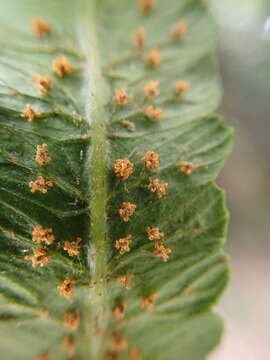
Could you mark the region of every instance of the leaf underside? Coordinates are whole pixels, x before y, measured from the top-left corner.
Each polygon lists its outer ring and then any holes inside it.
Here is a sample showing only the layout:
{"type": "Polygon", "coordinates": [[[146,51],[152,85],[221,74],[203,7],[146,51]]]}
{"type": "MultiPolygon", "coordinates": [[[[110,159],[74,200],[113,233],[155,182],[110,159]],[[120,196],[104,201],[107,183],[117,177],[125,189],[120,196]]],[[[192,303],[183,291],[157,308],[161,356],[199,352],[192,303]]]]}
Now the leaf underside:
{"type": "Polygon", "coordinates": [[[230,151],[232,132],[214,112],[220,101],[220,88],[215,59],[216,27],[205,5],[200,0],[159,0],[150,15],[141,14],[136,0],[12,0],[1,2],[0,53],[0,357],[6,360],[33,360],[49,351],[52,359],[109,359],[109,354],[120,359],[171,360],[201,360],[219,341],[223,322],[210,311],[228,281],[228,264],[222,250],[227,223],[223,192],[213,184],[230,151]],[[56,241],[47,248],[51,261],[42,267],[33,268],[25,258],[40,246],[32,240],[33,227],[52,228],[56,241]],[[153,256],[153,243],[147,239],[146,227],[157,227],[165,233],[164,245],[172,250],[168,262],[153,256]],[[127,158],[134,163],[135,171],[126,181],[119,180],[111,170],[115,160],[127,158]],[[65,54],[76,71],[62,78],[53,75],[52,60],[65,54]],[[39,39],[31,30],[31,18],[40,16],[50,23],[52,30],[44,39],[39,39]],[[36,74],[52,74],[53,87],[43,96],[34,88],[32,77],[36,74]],[[126,88],[134,96],[126,108],[119,108],[112,100],[114,89],[126,88]],[[54,183],[47,193],[31,193],[28,183],[35,180],[41,175],[54,183]],[[157,170],[146,170],[140,160],[148,150],[160,154],[160,164],[157,170]],[[166,195],[160,199],[146,188],[151,178],[159,178],[162,183],[168,183],[166,195]],[[151,79],[159,81],[160,96],[147,103],[142,89],[151,79]],[[181,20],[187,22],[187,35],[179,41],[170,41],[170,28],[181,20]],[[75,296],[68,298],[61,296],[57,286],[68,278],[76,279],[75,296]],[[35,160],[37,145],[46,143],[52,162],[41,167],[35,160]],[[130,221],[124,223],[117,212],[124,201],[138,205],[130,221]],[[143,57],[154,48],[159,48],[162,61],[158,68],[148,68],[143,57]],[[80,327],[73,333],[64,323],[64,313],[74,311],[80,314],[80,327]],[[132,33],[144,26],[146,36],[144,49],[137,52],[132,43],[132,33]],[[164,109],[164,119],[152,122],[143,112],[148,104],[164,109]],[[73,241],[78,237],[82,238],[79,256],[71,257],[63,248],[64,241],[73,241]],[[131,251],[122,255],[115,248],[115,240],[133,235],[131,251]],[[175,99],[174,86],[176,80],[188,81],[192,86],[182,99],[175,99]],[[112,336],[115,332],[127,339],[127,349],[111,353],[112,336]],[[20,115],[29,103],[43,115],[30,123],[20,115]],[[186,161],[199,165],[190,176],[180,172],[175,163],[186,161]],[[141,299],[157,292],[154,308],[150,311],[140,306],[141,299]],[[123,318],[115,319],[111,312],[123,299],[127,305],[123,318]],[[133,274],[131,281],[132,289],[128,290],[114,280],[128,274],[133,274]],[[75,344],[74,354],[62,345],[65,334],[75,344]],[[131,132],[121,121],[129,120],[136,128],[131,132]]]}

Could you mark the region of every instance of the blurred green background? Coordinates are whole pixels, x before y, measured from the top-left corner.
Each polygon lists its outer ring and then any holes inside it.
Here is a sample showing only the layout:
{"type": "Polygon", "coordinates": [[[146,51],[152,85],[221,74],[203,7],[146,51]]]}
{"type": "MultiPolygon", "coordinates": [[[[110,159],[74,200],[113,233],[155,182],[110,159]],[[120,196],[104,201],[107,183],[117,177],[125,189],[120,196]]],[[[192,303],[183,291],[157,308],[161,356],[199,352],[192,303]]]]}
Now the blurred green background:
{"type": "Polygon", "coordinates": [[[236,130],[234,153],[228,162],[219,179],[219,184],[227,191],[227,202],[231,215],[231,219],[227,247],[227,251],[230,255],[232,267],[232,279],[217,310],[225,320],[225,335],[220,347],[208,358],[212,360],[265,360],[270,359],[269,339],[270,335],[270,244],[269,240],[270,226],[270,163],[269,159],[270,151],[270,33],[270,0],[210,0],[211,6],[221,28],[219,52],[224,92],[223,103],[220,110],[227,120],[236,130]]]}

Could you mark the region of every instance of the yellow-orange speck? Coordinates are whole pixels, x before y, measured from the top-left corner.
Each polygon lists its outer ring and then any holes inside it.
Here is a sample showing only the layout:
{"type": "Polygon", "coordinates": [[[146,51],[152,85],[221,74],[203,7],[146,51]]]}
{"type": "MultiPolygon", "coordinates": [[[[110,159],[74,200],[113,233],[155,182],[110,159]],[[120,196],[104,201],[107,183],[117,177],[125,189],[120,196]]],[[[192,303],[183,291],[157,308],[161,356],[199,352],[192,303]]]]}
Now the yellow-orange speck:
{"type": "Polygon", "coordinates": [[[37,360],[50,360],[50,354],[51,356],[50,352],[47,352],[43,354],[38,356],[36,359],[37,360]]]}
{"type": "Polygon", "coordinates": [[[154,152],[150,151],[149,151],[144,155],[146,156],[142,157],[140,161],[145,164],[146,167],[151,170],[156,169],[159,165],[159,155],[154,152]]]}
{"type": "Polygon", "coordinates": [[[43,38],[48,35],[51,31],[51,27],[49,23],[43,19],[39,17],[34,17],[32,20],[32,28],[35,35],[40,38],[43,38]]]}
{"type": "Polygon", "coordinates": [[[133,345],[131,348],[129,355],[130,356],[129,360],[143,360],[142,356],[138,349],[133,345]]]}
{"type": "Polygon", "coordinates": [[[159,96],[160,94],[159,89],[158,91],[159,81],[152,81],[145,85],[145,86],[143,90],[144,94],[147,96],[147,100],[152,100],[154,98],[159,96]]]}
{"type": "Polygon", "coordinates": [[[71,331],[75,332],[79,328],[80,322],[80,317],[79,313],[75,312],[66,312],[64,315],[64,323],[71,331]]]}
{"type": "Polygon", "coordinates": [[[76,237],[78,238],[76,240],[71,242],[65,241],[64,244],[64,250],[68,252],[69,256],[75,256],[79,255],[80,251],[80,244],[82,240],[80,237],[76,237]]]}
{"type": "Polygon", "coordinates": [[[133,99],[133,96],[129,94],[128,93],[126,88],[121,88],[123,89],[116,89],[115,92],[114,96],[112,100],[119,106],[121,107],[125,107],[128,106],[129,102],[133,99]]]}
{"type": "Polygon", "coordinates": [[[139,8],[142,13],[146,15],[150,14],[155,7],[156,5],[156,0],[139,0],[139,8]]]}
{"type": "Polygon", "coordinates": [[[44,75],[37,74],[33,76],[33,79],[34,83],[33,87],[39,90],[42,95],[45,95],[49,92],[47,91],[53,87],[52,79],[51,75],[48,74],[44,75]]]}
{"type": "Polygon", "coordinates": [[[179,171],[186,175],[192,175],[192,174],[194,170],[194,169],[198,168],[198,165],[194,164],[190,162],[185,161],[181,161],[183,162],[180,162],[176,164],[179,168],[179,171]]]}
{"type": "Polygon", "coordinates": [[[32,262],[32,267],[34,267],[34,268],[39,266],[42,267],[50,262],[50,258],[51,257],[47,256],[47,253],[46,249],[38,249],[33,251],[33,255],[29,255],[24,257],[24,259],[33,261],[32,262]]]}
{"type": "Polygon", "coordinates": [[[34,110],[31,104],[26,104],[25,110],[20,115],[20,117],[25,118],[27,118],[29,123],[32,123],[34,119],[35,119],[41,116],[42,114],[39,112],[34,111],[34,110]]]}
{"type": "Polygon", "coordinates": [[[134,170],[134,165],[132,162],[125,158],[126,159],[117,159],[114,164],[113,167],[114,172],[116,176],[122,180],[127,180],[134,170]]]}
{"type": "Polygon", "coordinates": [[[119,250],[120,250],[120,254],[124,254],[125,252],[129,252],[130,250],[130,245],[132,242],[132,235],[128,235],[127,237],[116,240],[115,244],[115,248],[119,250]]]}
{"type": "Polygon", "coordinates": [[[124,338],[120,333],[116,333],[116,332],[112,334],[112,339],[113,341],[110,347],[110,350],[113,352],[117,352],[122,351],[127,349],[128,345],[126,338],[124,338]]]}
{"type": "Polygon", "coordinates": [[[153,240],[155,241],[160,239],[164,237],[164,232],[160,232],[159,229],[160,228],[153,228],[147,227],[146,230],[148,237],[149,240],[153,241],[153,240]]]}
{"type": "Polygon", "coordinates": [[[137,205],[129,202],[123,202],[120,209],[119,210],[119,214],[121,218],[124,222],[128,222],[130,218],[134,213],[137,207],[137,205]]]}
{"type": "Polygon", "coordinates": [[[125,301],[123,300],[122,300],[119,305],[114,308],[112,312],[114,319],[119,319],[123,318],[126,311],[127,305],[125,301]]]}
{"type": "Polygon", "coordinates": [[[159,108],[155,108],[151,105],[145,109],[145,113],[147,117],[151,120],[156,121],[162,119],[164,115],[164,113],[163,109],[159,108]]]}
{"type": "Polygon", "coordinates": [[[160,183],[160,180],[156,178],[152,179],[151,179],[149,184],[148,187],[149,191],[156,193],[156,194],[159,199],[163,197],[166,193],[166,189],[168,186],[168,184],[166,183],[160,183]]]}
{"type": "Polygon", "coordinates": [[[52,158],[47,155],[47,149],[48,145],[47,144],[43,144],[41,145],[37,145],[37,151],[36,155],[35,160],[38,164],[42,166],[47,164],[52,161],[52,158]]]}
{"type": "Polygon", "coordinates": [[[145,29],[142,27],[141,27],[134,33],[133,38],[133,43],[135,48],[139,50],[143,49],[145,45],[145,40],[146,36],[145,29]]]}
{"type": "Polygon", "coordinates": [[[37,179],[37,180],[29,182],[30,191],[33,193],[34,193],[37,191],[42,192],[40,193],[46,194],[48,191],[49,190],[45,187],[51,187],[53,186],[53,182],[49,180],[46,180],[44,177],[40,176],[37,179]]]}
{"type": "Polygon", "coordinates": [[[189,82],[183,81],[176,81],[175,86],[176,94],[180,97],[181,97],[189,90],[191,86],[189,82]]]}
{"type": "Polygon", "coordinates": [[[65,351],[68,355],[68,358],[73,358],[75,354],[75,343],[74,338],[68,335],[64,335],[63,340],[63,346],[65,351]]]}
{"type": "Polygon", "coordinates": [[[173,39],[179,39],[186,35],[187,31],[187,26],[185,22],[179,22],[179,23],[173,26],[171,30],[171,35],[173,39]]]}
{"type": "Polygon", "coordinates": [[[141,300],[141,305],[140,303],[141,308],[145,308],[149,311],[153,309],[155,303],[155,299],[157,295],[157,293],[155,292],[150,295],[151,296],[146,297],[141,300]]]}
{"type": "Polygon", "coordinates": [[[63,55],[53,60],[53,70],[55,74],[59,77],[63,77],[65,74],[69,74],[73,73],[74,70],[72,65],[69,62],[66,56],[63,55]]]}
{"type": "Polygon", "coordinates": [[[68,278],[66,279],[65,279],[63,283],[57,286],[61,295],[68,298],[69,297],[73,297],[74,295],[73,285],[76,283],[76,280],[68,278]]]}
{"type": "Polygon", "coordinates": [[[121,120],[121,124],[125,126],[128,130],[133,132],[134,131],[136,130],[136,127],[134,123],[129,121],[130,120],[123,119],[125,120],[121,120]]]}
{"type": "Polygon", "coordinates": [[[155,250],[152,254],[152,256],[157,257],[162,257],[163,261],[166,262],[169,258],[169,254],[173,251],[169,248],[167,248],[163,245],[156,242],[155,244],[156,252],[155,250]]]}
{"type": "Polygon", "coordinates": [[[130,285],[130,281],[133,277],[134,279],[134,274],[130,274],[126,275],[120,276],[114,280],[116,281],[116,282],[122,285],[127,289],[129,290],[133,287],[130,285]]]}
{"type": "Polygon", "coordinates": [[[53,234],[53,230],[50,228],[45,229],[40,225],[36,225],[38,226],[35,226],[32,232],[32,241],[39,243],[44,243],[48,245],[50,245],[54,242],[55,238],[53,234]]]}
{"type": "Polygon", "coordinates": [[[149,53],[144,56],[144,59],[145,63],[153,67],[159,67],[161,63],[161,54],[159,50],[158,49],[154,49],[149,52],[149,53]]]}

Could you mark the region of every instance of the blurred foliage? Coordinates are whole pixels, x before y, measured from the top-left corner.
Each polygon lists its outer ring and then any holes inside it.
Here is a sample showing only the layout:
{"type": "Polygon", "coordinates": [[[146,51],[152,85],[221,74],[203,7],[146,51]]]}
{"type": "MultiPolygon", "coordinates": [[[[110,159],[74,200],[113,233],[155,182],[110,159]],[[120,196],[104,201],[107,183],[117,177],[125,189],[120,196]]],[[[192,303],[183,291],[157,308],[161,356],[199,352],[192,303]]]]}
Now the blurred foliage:
{"type": "Polygon", "coordinates": [[[220,54],[224,91],[222,110],[226,117],[236,128],[236,141],[233,156],[228,163],[223,172],[220,181],[227,191],[231,216],[231,221],[228,248],[231,257],[232,271],[232,279],[221,305],[220,310],[226,321],[225,336],[221,348],[208,359],[215,360],[240,359],[251,360],[270,359],[270,353],[268,345],[270,316],[269,311],[269,291],[266,285],[269,281],[269,269],[270,194],[269,187],[270,176],[269,157],[270,150],[269,141],[269,120],[270,104],[269,100],[270,88],[270,32],[265,32],[267,21],[269,28],[270,8],[270,0],[211,0],[213,11],[217,16],[221,29],[220,54]]]}

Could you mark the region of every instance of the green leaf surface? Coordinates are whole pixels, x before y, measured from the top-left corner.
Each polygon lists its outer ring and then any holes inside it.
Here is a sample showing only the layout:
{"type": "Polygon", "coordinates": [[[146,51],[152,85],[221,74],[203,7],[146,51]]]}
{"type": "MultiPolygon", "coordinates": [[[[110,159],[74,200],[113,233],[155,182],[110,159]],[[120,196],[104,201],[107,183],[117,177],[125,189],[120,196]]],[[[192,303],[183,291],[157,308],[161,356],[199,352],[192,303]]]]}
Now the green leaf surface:
{"type": "Polygon", "coordinates": [[[157,0],[155,8],[149,15],[141,13],[136,0],[9,0],[0,4],[0,220],[0,349],[3,360],[34,360],[48,352],[52,360],[70,359],[91,360],[115,359],[146,360],[201,360],[219,342],[223,322],[210,311],[228,281],[228,264],[222,250],[227,222],[223,192],[213,184],[231,149],[232,132],[214,112],[220,101],[220,85],[214,53],[216,44],[216,27],[206,6],[200,0],[157,0]],[[33,268],[26,258],[42,246],[32,240],[32,231],[37,225],[52,229],[55,241],[46,248],[50,263],[33,268]],[[153,255],[153,242],[147,238],[146,227],[156,228],[165,233],[163,244],[172,251],[167,262],[153,255]],[[134,173],[125,181],[118,179],[112,168],[116,160],[127,158],[134,164],[134,173]],[[75,71],[61,78],[53,74],[53,60],[65,54],[75,71]],[[51,25],[50,33],[40,39],[31,29],[31,19],[39,15],[51,25]],[[32,77],[37,74],[52,76],[53,86],[44,96],[34,87],[32,77]],[[112,101],[115,89],[126,88],[133,98],[126,107],[121,108],[112,101]],[[157,169],[149,170],[139,161],[148,150],[160,155],[160,163],[157,169]],[[146,187],[154,177],[167,184],[166,195],[160,199],[146,187]],[[29,183],[40,176],[53,183],[46,193],[30,191],[29,183]],[[154,80],[159,81],[160,95],[148,102],[143,92],[144,86],[154,80]],[[68,278],[76,280],[73,297],[62,297],[57,286],[68,278]],[[186,21],[187,35],[175,42],[170,37],[171,28],[180,21],[186,21]],[[136,210],[127,223],[122,220],[118,212],[123,202],[136,203],[136,210]],[[63,323],[66,312],[76,312],[81,317],[77,331],[72,331],[63,323]],[[145,48],[141,51],[134,48],[131,35],[141,27],[145,29],[145,48]],[[161,65],[151,69],[143,59],[152,49],[160,49],[161,65]],[[35,161],[37,145],[47,144],[47,154],[53,160],[42,166],[35,161]],[[82,237],[79,256],[71,256],[63,249],[65,241],[73,241],[82,237]],[[121,255],[115,247],[115,240],[133,235],[130,251],[121,255]],[[152,121],[144,113],[148,105],[163,109],[165,115],[158,121],[152,121]],[[20,116],[27,104],[31,104],[42,115],[31,122],[20,116]],[[174,87],[177,80],[188,81],[192,86],[183,97],[176,97],[174,87]],[[198,165],[191,175],[182,174],[176,163],[187,161],[198,165]],[[157,293],[152,311],[141,306],[141,300],[157,293]],[[121,318],[115,319],[112,311],[124,301],[127,308],[121,318]],[[119,336],[128,345],[121,351],[115,348],[114,336],[119,336]],[[131,274],[129,291],[115,280],[131,274]],[[122,124],[126,119],[136,127],[132,131],[122,124]],[[63,339],[69,339],[75,346],[63,347],[63,339]]]}

